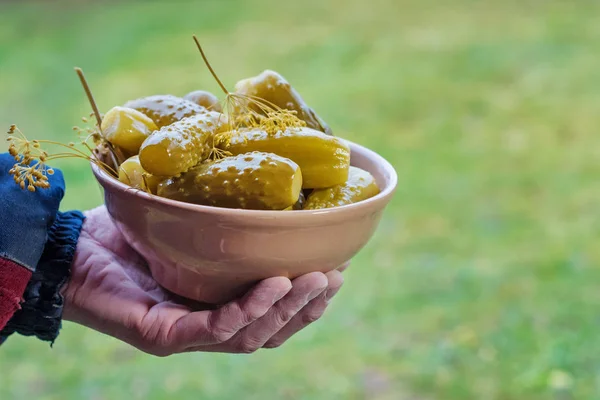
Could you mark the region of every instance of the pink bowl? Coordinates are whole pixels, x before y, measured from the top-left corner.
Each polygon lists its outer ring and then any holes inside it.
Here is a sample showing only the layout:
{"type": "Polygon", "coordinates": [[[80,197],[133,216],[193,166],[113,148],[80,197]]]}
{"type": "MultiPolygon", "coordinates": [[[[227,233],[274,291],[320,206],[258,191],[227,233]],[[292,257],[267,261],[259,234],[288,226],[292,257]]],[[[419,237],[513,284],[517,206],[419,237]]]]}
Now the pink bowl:
{"type": "Polygon", "coordinates": [[[112,218],[130,245],[147,259],[153,278],[166,289],[181,296],[207,303],[223,303],[238,296],[259,280],[275,276],[294,278],[303,274],[316,271],[327,272],[337,268],[347,262],[365,246],[378,226],[384,209],[390,201],[397,185],[397,174],[391,165],[379,155],[359,145],[349,142],[351,149],[351,164],[370,172],[376,179],[381,191],[378,195],[365,201],[341,207],[321,210],[284,211],[263,211],[219,208],[184,203],[163,198],[131,189],[92,163],[93,173],[104,189],[105,203],[112,218]]]}

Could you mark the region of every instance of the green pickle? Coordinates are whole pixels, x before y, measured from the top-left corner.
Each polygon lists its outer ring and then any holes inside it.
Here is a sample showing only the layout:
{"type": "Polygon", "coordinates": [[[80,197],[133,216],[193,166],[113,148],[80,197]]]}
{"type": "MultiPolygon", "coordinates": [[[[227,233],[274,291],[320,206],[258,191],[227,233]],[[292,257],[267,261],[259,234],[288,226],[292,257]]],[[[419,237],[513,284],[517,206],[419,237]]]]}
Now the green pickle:
{"type": "MultiPolygon", "coordinates": [[[[267,101],[279,107],[279,108],[297,112],[296,116],[307,123],[307,127],[323,132],[329,135],[333,134],[329,127],[305,102],[300,95],[288,82],[285,78],[276,72],[270,70],[266,70],[258,76],[239,81],[234,88],[237,95],[253,96],[267,101]]],[[[260,113],[261,111],[256,105],[250,104],[251,108],[260,113]]]]}
{"type": "Polygon", "coordinates": [[[101,129],[103,135],[110,143],[122,149],[127,153],[131,155],[137,154],[141,145],[148,136],[153,132],[158,129],[154,122],[144,114],[134,109],[117,106],[108,111],[104,116],[102,120],[101,129]]]}
{"type": "Polygon", "coordinates": [[[314,190],[308,197],[303,209],[310,210],[322,209],[341,206],[359,202],[372,197],[378,194],[380,190],[373,176],[368,172],[356,167],[350,167],[348,179],[345,183],[328,188],[314,190]]]}
{"type": "Polygon", "coordinates": [[[141,164],[145,170],[154,175],[159,176],[170,177],[185,172],[208,157],[212,148],[212,143],[209,139],[216,133],[222,132],[228,127],[227,118],[224,114],[206,110],[201,113],[183,119],[156,131],[145,140],[140,149],[139,155],[141,164]]]}
{"type": "Polygon", "coordinates": [[[134,188],[142,190],[156,194],[158,185],[162,179],[158,177],[148,174],[142,167],[139,160],[139,156],[136,155],[129,158],[122,163],[119,168],[118,175],[118,180],[134,188]]]}
{"type": "Polygon", "coordinates": [[[125,104],[125,107],[136,109],[152,119],[159,129],[160,128],[172,124],[185,118],[199,113],[206,112],[206,108],[199,105],[188,100],[171,95],[155,95],[130,101],[125,104]]]}
{"type": "Polygon", "coordinates": [[[167,179],[158,186],[158,195],[170,199],[197,204],[228,208],[233,208],[263,210],[283,210],[295,204],[298,200],[301,192],[302,182],[302,174],[298,165],[289,159],[273,154],[258,152],[251,152],[214,161],[205,161],[180,176],[167,179]]]}
{"type": "Polygon", "coordinates": [[[261,74],[237,82],[233,96],[227,96],[228,104],[234,107],[225,114],[217,96],[205,90],[195,90],[182,97],[170,95],[155,95],[129,101],[123,106],[114,107],[105,114],[101,126],[101,132],[117,153],[118,163],[125,159],[118,168],[118,180],[131,187],[169,199],[195,204],[226,208],[260,210],[313,210],[341,206],[362,201],[378,194],[380,190],[373,176],[366,171],[350,166],[350,148],[345,141],[334,136],[329,126],[322,120],[283,76],[273,70],[265,70],[261,74]],[[292,117],[289,112],[270,113],[273,109],[292,111],[299,119],[292,117]]]}
{"type": "Polygon", "coordinates": [[[217,97],[213,94],[209,92],[201,90],[197,90],[189,93],[183,97],[188,100],[196,104],[211,110],[214,111],[221,112],[223,111],[222,106],[217,97]]]}
{"type": "Polygon", "coordinates": [[[255,151],[274,153],[290,159],[299,165],[303,176],[303,189],[320,189],[342,184],[347,181],[350,162],[350,149],[345,142],[340,139],[309,128],[290,128],[284,131],[280,131],[273,135],[259,129],[242,130],[232,137],[231,141],[224,149],[235,155],[255,151]]]}

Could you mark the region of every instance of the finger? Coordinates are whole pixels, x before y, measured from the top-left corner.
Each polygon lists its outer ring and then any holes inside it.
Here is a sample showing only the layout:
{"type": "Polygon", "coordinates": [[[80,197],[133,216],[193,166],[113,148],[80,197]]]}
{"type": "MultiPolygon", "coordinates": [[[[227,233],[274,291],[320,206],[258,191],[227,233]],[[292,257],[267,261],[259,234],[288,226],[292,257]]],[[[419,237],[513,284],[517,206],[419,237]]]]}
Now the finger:
{"type": "Polygon", "coordinates": [[[338,266],[337,271],[343,272],[349,267],[350,263],[350,261],[348,261],[346,262],[339,267],[338,266]]]}
{"type": "Polygon", "coordinates": [[[325,311],[330,301],[340,289],[342,287],[344,280],[341,272],[335,270],[326,274],[329,283],[327,289],[316,298],[311,301],[284,327],[274,335],[265,343],[264,347],[269,348],[275,348],[280,346],[295,334],[320,318],[325,311]]]}
{"type": "Polygon", "coordinates": [[[216,310],[208,311],[193,312],[178,320],[171,331],[176,347],[185,349],[194,347],[226,342],[235,335],[238,331],[265,315],[274,304],[288,293],[292,287],[290,280],[282,277],[267,279],[259,283],[244,296],[240,299],[229,303],[216,310]]]}
{"type": "Polygon", "coordinates": [[[292,282],[292,288],[288,294],[278,302],[262,317],[252,324],[242,330],[225,345],[231,345],[241,353],[251,353],[262,347],[269,339],[281,329],[308,303],[326,290],[328,282],[325,275],[319,272],[315,272],[299,277],[292,282]]]}

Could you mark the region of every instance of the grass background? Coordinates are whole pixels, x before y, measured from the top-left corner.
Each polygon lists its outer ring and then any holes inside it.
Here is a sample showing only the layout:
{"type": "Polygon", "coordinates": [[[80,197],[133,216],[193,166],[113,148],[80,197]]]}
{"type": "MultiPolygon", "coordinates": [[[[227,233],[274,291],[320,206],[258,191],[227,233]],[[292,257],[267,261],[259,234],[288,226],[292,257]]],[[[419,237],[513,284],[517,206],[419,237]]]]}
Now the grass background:
{"type": "MultiPolygon", "coordinates": [[[[346,285],[324,317],[281,349],[244,356],[188,354],[160,360],[140,353],[115,340],[67,322],[53,350],[31,338],[12,338],[0,351],[0,399],[273,399],[600,399],[600,249],[598,242],[600,215],[600,137],[600,4],[594,1],[348,0],[287,2],[272,0],[208,0],[204,1],[104,1],[0,2],[0,124],[18,123],[29,136],[70,141],[71,127],[89,110],[72,66],[83,67],[103,111],[134,97],[160,93],[180,95],[199,88],[218,92],[194,47],[190,35],[198,33],[215,68],[228,86],[270,67],[284,74],[339,135],[370,147],[392,161],[399,174],[400,187],[375,237],[346,273],[346,285]]],[[[85,162],[61,163],[69,185],[63,208],[88,208],[102,203],[100,192],[85,162]]]]}

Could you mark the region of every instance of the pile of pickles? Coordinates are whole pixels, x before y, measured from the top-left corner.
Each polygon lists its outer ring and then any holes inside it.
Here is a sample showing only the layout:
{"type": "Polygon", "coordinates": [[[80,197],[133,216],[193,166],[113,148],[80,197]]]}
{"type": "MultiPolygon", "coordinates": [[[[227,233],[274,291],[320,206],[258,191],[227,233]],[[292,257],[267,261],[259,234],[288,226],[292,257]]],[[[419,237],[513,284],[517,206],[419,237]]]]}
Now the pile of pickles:
{"type": "Polygon", "coordinates": [[[118,170],[118,180],[130,186],[161,197],[189,203],[218,207],[260,210],[311,210],[335,207],[362,201],[380,193],[374,178],[369,172],[350,166],[350,149],[345,142],[334,136],[330,128],[304,101],[295,89],[278,73],[268,70],[257,76],[237,82],[232,98],[249,100],[233,102],[239,107],[245,107],[255,122],[245,124],[239,109],[224,106],[215,95],[204,91],[192,92],[183,97],[168,95],[157,95],[133,100],[109,110],[104,116],[101,126],[102,136],[121,154],[118,170]],[[301,123],[288,126],[280,121],[282,116],[289,119],[289,114],[301,123]]]}

